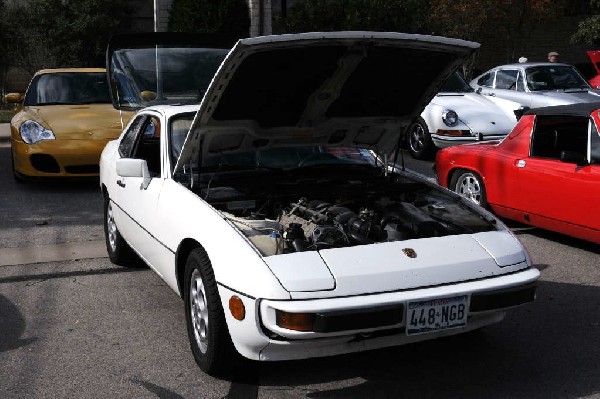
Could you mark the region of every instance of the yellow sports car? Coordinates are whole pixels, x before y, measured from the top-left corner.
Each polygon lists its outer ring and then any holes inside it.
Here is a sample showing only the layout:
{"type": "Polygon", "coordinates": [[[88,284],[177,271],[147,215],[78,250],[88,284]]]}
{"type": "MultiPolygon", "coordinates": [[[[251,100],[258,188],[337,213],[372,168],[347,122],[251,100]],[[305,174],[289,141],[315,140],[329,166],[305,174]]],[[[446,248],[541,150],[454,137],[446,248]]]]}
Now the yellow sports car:
{"type": "Polygon", "coordinates": [[[5,101],[18,104],[17,112],[11,122],[11,138],[13,174],[18,181],[29,178],[66,177],[84,177],[97,176],[99,172],[99,156],[107,142],[118,137],[131,113],[121,120],[121,113],[112,106],[105,68],[74,68],[72,69],[53,69],[41,70],[34,75],[24,96],[18,92],[5,95],[5,101]]]}

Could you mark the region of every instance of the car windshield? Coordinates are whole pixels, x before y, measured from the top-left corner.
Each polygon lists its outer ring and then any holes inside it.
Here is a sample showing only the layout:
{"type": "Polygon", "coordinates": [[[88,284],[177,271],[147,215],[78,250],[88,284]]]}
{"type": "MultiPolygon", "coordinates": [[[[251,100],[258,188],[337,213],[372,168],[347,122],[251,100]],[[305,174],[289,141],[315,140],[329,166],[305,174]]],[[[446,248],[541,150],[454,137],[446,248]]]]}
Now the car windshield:
{"type": "Polygon", "coordinates": [[[206,156],[202,161],[201,172],[211,171],[212,172],[237,170],[270,169],[285,169],[285,170],[326,165],[329,167],[333,165],[358,165],[373,166],[377,163],[370,150],[348,147],[299,146],[301,147],[279,147],[238,153],[220,154],[206,156]]]}
{"type": "Polygon", "coordinates": [[[167,48],[158,46],[154,48],[128,48],[115,51],[111,61],[111,73],[115,80],[119,106],[133,108],[140,108],[158,104],[176,104],[199,103],[218,68],[230,49],[200,48],[189,47],[167,48]]]}
{"type": "Polygon", "coordinates": [[[442,93],[461,93],[472,92],[473,90],[459,73],[455,71],[450,77],[443,86],[440,91],[442,93]]]}
{"type": "Polygon", "coordinates": [[[37,75],[33,78],[25,96],[24,105],[33,106],[45,105],[70,104],[111,103],[108,87],[106,74],[102,72],[61,72],[59,73],[48,73],[37,75]]]}
{"type": "Polygon", "coordinates": [[[567,90],[571,89],[582,90],[587,90],[591,88],[585,80],[577,71],[574,67],[567,65],[544,65],[540,66],[534,66],[527,68],[526,73],[527,86],[532,91],[557,90],[567,90]]]}

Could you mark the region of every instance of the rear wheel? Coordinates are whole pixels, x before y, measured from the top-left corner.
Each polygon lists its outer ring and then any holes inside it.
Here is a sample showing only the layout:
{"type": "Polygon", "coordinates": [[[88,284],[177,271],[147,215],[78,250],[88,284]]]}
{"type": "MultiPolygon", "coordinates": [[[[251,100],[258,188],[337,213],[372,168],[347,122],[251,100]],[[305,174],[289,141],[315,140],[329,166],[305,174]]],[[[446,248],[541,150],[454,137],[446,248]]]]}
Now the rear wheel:
{"type": "Polygon", "coordinates": [[[186,262],[184,278],[184,291],[185,311],[187,328],[191,349],[197,364],[202,370],[211,375],[220,375],[226,372],[233,371],[239,363],[241,357],[234,348],[226,323],[224,313],[211,264],[206,253],[202,249],[198,248],[191,252],[186,262]]]}
{"type": "Polygon", "coordinates": [[[112,263],[119,265],[126,265],[139,262],[135,253],[123,238],[118,229],[114,217],[112,204],[107,194],[104,201],[104,228],[107,252],[112,263]]]}
{"type": "Polygon", "coordinates": [[[457,193],[469,199],[475,203],[483,207],[487,206],[486,190],[482,179],[477,173],[464,169],[460,169],[453,173],[450,184],[450,188],[457,193]]]}
{"type": "Polygon", "coordinates": [[[435,148],[429,131],[427,125],[423,119],[420,117],[409,127],[409,150],[413,158],[418,159],[428,159],[432,157],[435,148]]]}

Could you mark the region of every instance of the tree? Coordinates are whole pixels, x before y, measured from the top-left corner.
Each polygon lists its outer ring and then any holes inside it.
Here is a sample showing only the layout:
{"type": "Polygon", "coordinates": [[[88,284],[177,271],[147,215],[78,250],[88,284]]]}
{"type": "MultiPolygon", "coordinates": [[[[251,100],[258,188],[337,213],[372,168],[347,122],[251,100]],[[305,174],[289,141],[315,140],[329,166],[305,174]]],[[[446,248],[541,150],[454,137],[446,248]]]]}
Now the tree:
{"type": "Polygon", "coordinates": [[[577,31],[571,36],[571,42],[575,44],[578,43],[589,45],[595,47],[600,46],[600,0],[590,0],[590,9],[593,14],[579,23],[577,31]]]}
{"type": "Polygon", "coordinates": [[[246,1],[242,0],[173,0],[168,26],[168,30],[174,32],[211,33],[227,34],[239,38],[248,37],[250,25],[249,10],[246,1]]]}
{"type": "Polygon", "coordinates": [[[79,67],[104,66],[104,56],[109,38],[115,33],[127,30],[131,22],[132,10],[120,0],[28,0],[27,2],[12,3],[6,7],[4,19],[10,21],[8,32],[11,50],[17,64],[29,73],[48,67],[79,67]]]}
{"type": "Polygon", "coordinates": [[[414,33],[422,33],[426,30],[425,26],[428,2],[421,0],[330,0],[326,1],[316,0],[304,0],[293,5],[289,11],[287,16],[281,24],[286,32],[322,31],[352,30],[396,31],[414,33]]]}
{"type": "Polygon", "coordinates": [[[430,0],[431,13],[430,22],[433,31],[437,34],[482,42],[490,39],[501,40],[506,48],[506,61],[514,61],[518,51],[526,50],[530,35],[540,23],[550,21],[555,18],[565,5],[564,0],[430,0]]]}

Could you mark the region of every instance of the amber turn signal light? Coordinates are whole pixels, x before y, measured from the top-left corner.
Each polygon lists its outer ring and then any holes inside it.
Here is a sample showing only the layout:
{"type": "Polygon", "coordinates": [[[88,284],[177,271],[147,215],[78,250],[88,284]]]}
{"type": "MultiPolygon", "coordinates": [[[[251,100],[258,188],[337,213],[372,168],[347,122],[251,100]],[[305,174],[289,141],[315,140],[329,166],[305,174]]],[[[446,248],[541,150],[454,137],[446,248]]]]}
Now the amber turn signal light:
{"type": "Polygon", "coordinates": [[[276,310],[276,322],[279,327],[299,331],[313,331],[314,314],[310,313],[291,313],[279,310],[276,310]]]}
{"type": "Polygon", "coordinates": [[[243,303],[241,299],[235,295],[230,298],[229,303],[229,309],[232,315],[235,319],[240,321],[244,319],[245,317],[245,308],[243,303]]]}

